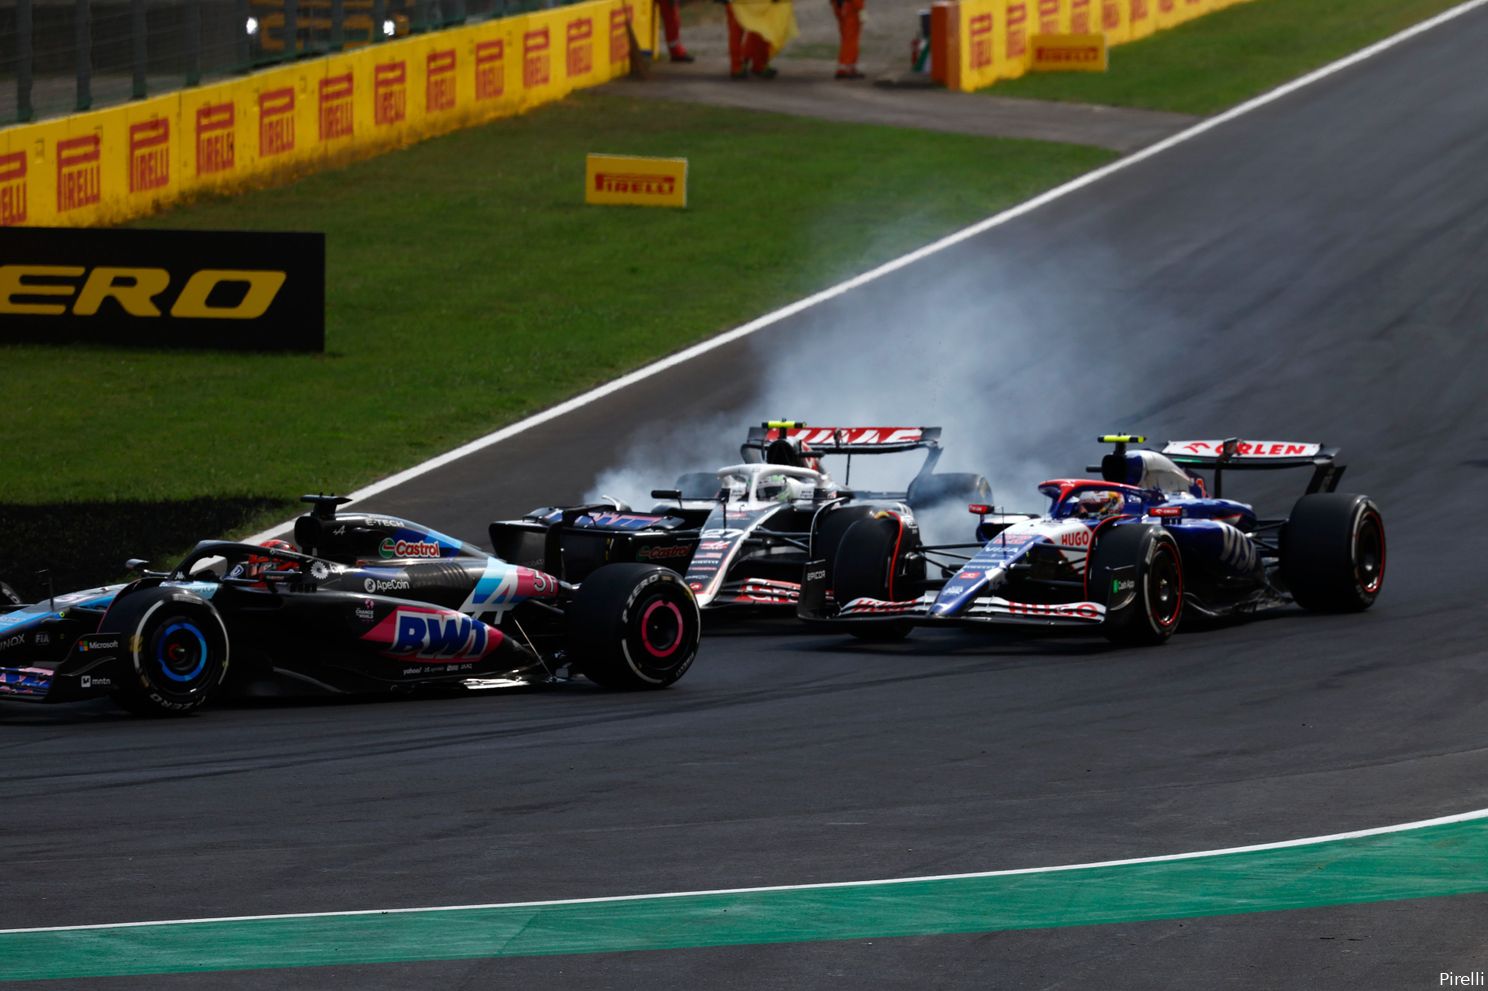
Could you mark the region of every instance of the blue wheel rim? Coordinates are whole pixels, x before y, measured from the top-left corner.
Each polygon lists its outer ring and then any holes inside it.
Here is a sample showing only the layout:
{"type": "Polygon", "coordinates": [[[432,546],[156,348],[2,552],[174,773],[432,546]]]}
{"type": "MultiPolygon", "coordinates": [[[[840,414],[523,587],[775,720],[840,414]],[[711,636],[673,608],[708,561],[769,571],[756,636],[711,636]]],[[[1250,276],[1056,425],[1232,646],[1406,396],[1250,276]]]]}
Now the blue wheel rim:
{"type": "Polygon", "coordinates": [[[190,682],[200,676],[207,664],[209,649],[204,636],[194,623],[186,622],[175,622],[163,629],[156,641],[156,661],[163,674],[173,681],[180,683],[190,682]],[[183,671],[191,662],[182,662],[180,654],[195,645],[195,666],[183,671]]]}

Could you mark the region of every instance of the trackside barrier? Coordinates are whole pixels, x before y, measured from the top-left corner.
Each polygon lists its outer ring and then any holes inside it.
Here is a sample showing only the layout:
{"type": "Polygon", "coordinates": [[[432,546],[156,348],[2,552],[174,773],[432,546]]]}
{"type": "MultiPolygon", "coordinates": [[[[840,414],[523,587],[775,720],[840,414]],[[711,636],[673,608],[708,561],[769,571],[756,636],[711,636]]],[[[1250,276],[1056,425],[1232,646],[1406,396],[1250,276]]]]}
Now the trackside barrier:
{"type": "Polygon", "coordinates": [[[572,6],[540,11],[412,37],[347,53],[296,62],[219,84],[188,89],[118,107],[0,130],[0,226],[84,226],[113,224],[150,213],[186,195],[238,190],[403,146],[444,132],[519,113],[629,72],[629,23],[642,47],[654,49],[655,24],[651,0],[592,0],[572,6]]]}
{"type": "Polygon", "coordinates": [[[1144,38],[1154,33],[1246,0],[952,0],[935,4],[937,16],[932,25],[932,63],[939,56],[942,63],[932,64],[932,76],[938,80],[943,76],[947,88],[969,92],[1023,75],[1030,66],[1033,35],[1104,33],[1107,48],[1144,38]],[[935,37],[937,27],[943,21],[944,43],[935,37]]]}

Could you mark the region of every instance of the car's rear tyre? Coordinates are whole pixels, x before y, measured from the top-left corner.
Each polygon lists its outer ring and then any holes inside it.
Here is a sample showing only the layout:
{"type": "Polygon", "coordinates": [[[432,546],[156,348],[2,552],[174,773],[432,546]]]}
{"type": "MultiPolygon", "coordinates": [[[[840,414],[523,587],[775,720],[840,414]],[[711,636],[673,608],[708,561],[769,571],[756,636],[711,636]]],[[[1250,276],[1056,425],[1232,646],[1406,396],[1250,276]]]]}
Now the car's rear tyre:
{"type": "Polygon", "coordinates": [[[991,502],[991,485],[983,475],[972,473],[944,473],[921,476],[912,480],[906,493],[906,501],[912,509],[919,510],[947,506],[962,508],[969,504],[991,502]]]}
{"type": "Polygon", "coordinates": [[[156,588],[133,593],[116,602],[105,618],[104,630],[120,632],[121,673],[112,695],[119,705],[134,714],[152,716],[184,715],[207,703],[226,677],[229,659],[228,633],[217,611],[204,600],[176,589],[156,588]]]}
{"type": "Polygon", "coordinates": [[[1382,586],[1386,561],[1386,541],[1382,515],[1373,501],[1362,495],[1338,493],[1314,493],[1299,499],[1281,532],[1280,559],[1282,577],[1295,601],[1308,610],[1335,612],[1361,611],[1372,606],[1382,586]]]}
{"type": "MultiPolygon", "coordinates": [[[[913,540],[898,513],[883,512],[854,521],[842,535],[833,559],[832,580],[834,599],[839,606],[864,597],[888,601],[907,594],[909,590],[896,587],[900,560],[911,548],[905,545],[913,540]]],[[[905,639],[914,627],[910,620],[849,620],[845,628],[854,636],[865,641],[888,642],[905,639]]]]}
{"type": "Polygon", "coordinates": [[[583,582],[567,612],[568,645],[580,671],[592,681],[613,689],[658,689],[673,684],[687,671],[697,655],[702,622],[696,600],[676,571],[652,565],[624,563],[599,567],[583,582]]]}
{"type": "Polygon", "coordinates": [[[1127,524],[1110,526],[1098,534],[1089,567],[1091,598],[1106,605],[1108,611],[1100,629],[1111,642],[1127,645],[1156,645],[1164,643],[1176,632],[1182,619],[1183,601],[1183,569],[1181,555],[1174,537],[1159,526],[1127,524]]]}

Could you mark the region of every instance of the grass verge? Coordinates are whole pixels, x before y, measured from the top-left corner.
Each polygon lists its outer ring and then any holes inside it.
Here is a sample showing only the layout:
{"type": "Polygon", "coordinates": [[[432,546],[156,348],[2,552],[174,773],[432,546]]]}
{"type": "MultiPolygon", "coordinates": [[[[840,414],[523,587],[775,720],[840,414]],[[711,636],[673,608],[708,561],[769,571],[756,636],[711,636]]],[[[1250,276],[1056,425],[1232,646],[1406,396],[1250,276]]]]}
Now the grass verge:
{"type": "Polygon", "coordinates": [[[1111,153],[1092,148],[923,133],[628,98],[609,92],[583,94],[529,115],[448,136],[287,186],[180,208],[150,221],[156,227],[324,230],[328,235],[327,352],[324,356],[252,355],[11,346],[0,349],[7,370],[8,470],[0,476],[0,506],[94,500],[156,501],[354,488],[905,251],[1103,163],[1111,153]],[[581,202],[583,157],[587,150],[689,157],[692,205],[686,211],[585,207],[581,202]]]}
{"type": "Polygon", "coordinates": [[[1112,50],[1108,73],[1046,73],[998,83],[984,92],[1002,96],[1124,106],[1206,115],[1219,112],[1457,5],[1460,0],[1251,0],[1112,50]]]}

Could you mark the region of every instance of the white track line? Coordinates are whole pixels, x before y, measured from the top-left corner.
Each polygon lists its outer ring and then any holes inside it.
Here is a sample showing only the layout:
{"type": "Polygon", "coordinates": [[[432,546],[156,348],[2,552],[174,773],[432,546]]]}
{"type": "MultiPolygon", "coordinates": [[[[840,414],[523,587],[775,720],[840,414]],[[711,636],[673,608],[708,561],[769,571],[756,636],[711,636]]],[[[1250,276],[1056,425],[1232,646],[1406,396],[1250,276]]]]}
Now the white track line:
{"type": "Polygon", "coordinates": [[[0,936],[27,933],[38,933],[295,919],[308,919],[563,906],[711,896],[883,886],[1065,872],[1140,865],[1268,851],[1373,837],[1488,818],[1488,808],[1408,823],[1284,841],[1220,849],[1069,865],[871,880],[703,890],[537,901],[307,913],[296,913],[29,928],[0,930],[0,936]]]}
{"type": "MultiPolygon", "coordinates": [[[[1001,225],[1194,138],[1236,118],[1267,105],[1487,4],[1488,0],[1468,0],[1458,6],[1206,120],[1172,136],[876,268],[671,355],[550,408],[348,494],[354,501],[369,498],[583,407],[634,384],[728,344],[751,335],[786,318],[841,295],[1001,225]]],[[[276,536],[293,527],[291,520],[244,539],[252,544],[276,536]]]]}

